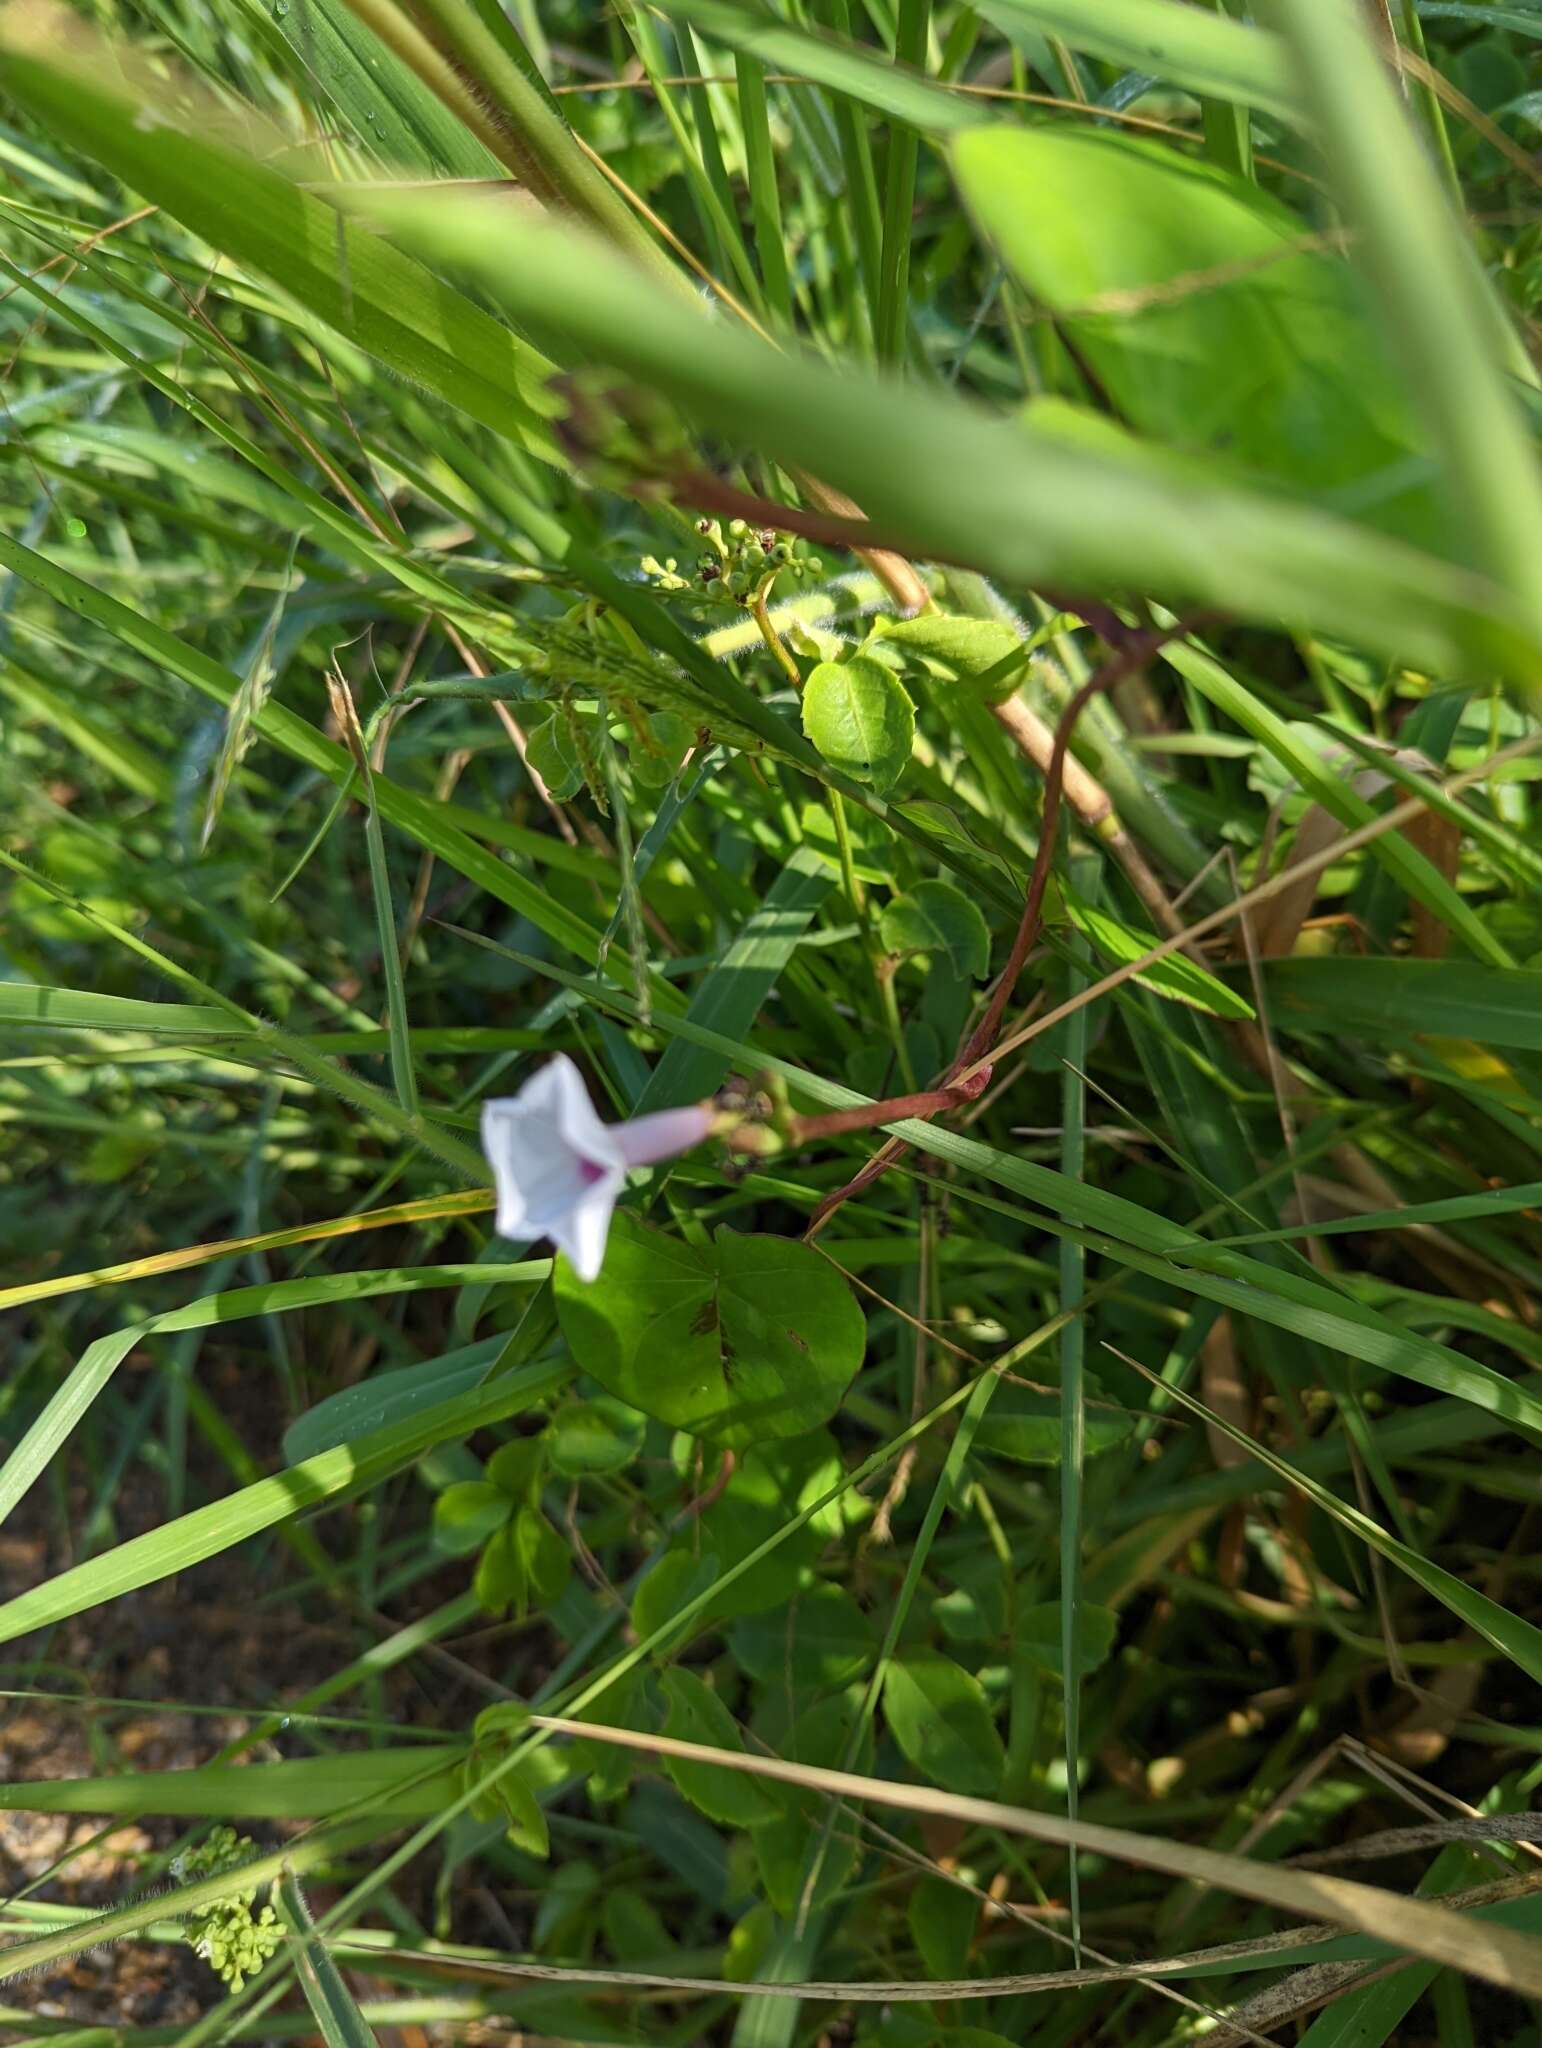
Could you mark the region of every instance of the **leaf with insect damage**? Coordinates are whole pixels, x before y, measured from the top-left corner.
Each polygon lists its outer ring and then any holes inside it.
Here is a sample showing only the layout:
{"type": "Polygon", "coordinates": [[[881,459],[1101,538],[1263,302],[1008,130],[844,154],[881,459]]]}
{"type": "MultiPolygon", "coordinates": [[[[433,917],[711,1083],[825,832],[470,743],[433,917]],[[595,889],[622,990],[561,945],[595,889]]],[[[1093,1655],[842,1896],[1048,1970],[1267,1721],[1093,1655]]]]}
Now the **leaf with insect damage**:
{"type": "Polygon", "coordinates": [[[809,1431],[830,1417],[861,1360],[866,1335],[863,1315],[838,1273],[817,1251],[794,1240],[720,1230],[710,1245],[690,1246],[622,1213],[613,1222],[604,1267],[595,1282],[584,1284],[564,1258],[557,1262],[555,1288],[562,1331],[578,1363],[610,1392],[648,1415],[732,1448],[809,1431]]]}

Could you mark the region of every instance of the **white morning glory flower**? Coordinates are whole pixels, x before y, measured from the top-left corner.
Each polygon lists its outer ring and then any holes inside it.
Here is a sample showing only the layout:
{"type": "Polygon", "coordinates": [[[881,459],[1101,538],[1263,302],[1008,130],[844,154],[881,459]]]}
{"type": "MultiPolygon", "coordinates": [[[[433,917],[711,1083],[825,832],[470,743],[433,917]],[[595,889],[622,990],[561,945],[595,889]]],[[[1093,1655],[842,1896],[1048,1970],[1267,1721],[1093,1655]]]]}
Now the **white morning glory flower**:
{"type": "Polygon", "coordinates": [[[575,1063],[560,1053],[538,1070],[515,1095],[483,1104],[481,1142],[493,1172],[497,1197],[497,1233],[509,1239],[551,1238],[584,1281],[592,1281],[601,1270],[611,1216],[630,1169],[673,1156],[701,1142],[712,1130],[716,1113],[709,1103],[668,1110],[607,1126],[597,1116],[575,1063]]]}

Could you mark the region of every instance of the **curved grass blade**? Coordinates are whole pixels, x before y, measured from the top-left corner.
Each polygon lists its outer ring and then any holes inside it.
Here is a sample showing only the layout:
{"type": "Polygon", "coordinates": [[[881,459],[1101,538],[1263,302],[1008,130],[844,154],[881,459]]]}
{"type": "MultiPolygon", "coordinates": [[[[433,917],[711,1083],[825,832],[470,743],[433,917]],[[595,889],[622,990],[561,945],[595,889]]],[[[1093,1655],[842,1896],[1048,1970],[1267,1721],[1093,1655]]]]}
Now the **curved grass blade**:
{"type": "Polygon", "coordinates": [[[393,1294],[479,1282],[492,1284],[538,1282],[549,1274],[549,1261],[539,1260],[504,1266],[464,1265],[362,1271],[263,1284],[212,1295],[105,1335],[91,1344],[0,1469],[0,1523],[5,1519],[39,1476],[130,1351],[150,1336],[223,1324],[252,1315],[267,1315],[393,1294]]]}
{"type": "Polygon", "coordinates": [[[702,428],[723,431],[858,496],[884,538],[916,556],[964,562],[1015,583],[1097,591],[1147,589],[1277,623],[1281,615],[1307,619],[1369,647],[1450,667],[1479,649],[1518,678],[1542,669],[1542,628],[1529,640],[1500,591],[1450,564],[1316,510],[1270,499],[1219,480],[1201,464],[1128,442],[1006,420],[949,393],[911,388],[901,401],[890,382],[841,371],[701,318],[647,284],[602,246],[509,215],[467,195],[425,202],[375,190],[363,204],[421,247],[481,278],[517,318],[538,318],[574,356],[618,367],[671,398],[702,428]]]}
{"type": "Polygon", "coordinates": [[[432,273],[257,160],[208,137],[185,132],[154,111],[147,87],[140,103],[105,81],[103,60],[28,30],[29,16],[11,9],[3,16],[4,90],[59,142],[76,147],[241,263],[249,263],[340,333],[410,380],[431,390],[544,459],[565,464],[545,426],[539,386],[551,367],[537,352],[432,273]]]}
{"type": "MultiPolygon", "coordinates": [[[[440,1404],[407,1422],[372,1433],[348,1446],[322,1453],[78,1565],[0,1606],[0,1642],[10,1640],[170,1576],[307,1511],[364,1490],[413,1462],[426,1450],[515,1414],[563,1384],[573,1369],[566,1360],[530,1364],[468,1395],[440,1404]]],[[[486,1276],[487,1268],[460,1269],[462,1283],[472,1271],[486,1276]]]]}

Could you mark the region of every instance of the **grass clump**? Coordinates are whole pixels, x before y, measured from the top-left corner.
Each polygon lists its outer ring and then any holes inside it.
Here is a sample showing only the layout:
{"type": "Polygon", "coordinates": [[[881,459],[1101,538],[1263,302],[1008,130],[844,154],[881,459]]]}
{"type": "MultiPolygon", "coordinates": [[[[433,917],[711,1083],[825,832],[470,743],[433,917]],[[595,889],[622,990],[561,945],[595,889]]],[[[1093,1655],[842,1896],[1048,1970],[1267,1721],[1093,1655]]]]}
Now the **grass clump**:
{"type": "Polygon", "coordinates": [[[1,1792],[8,2031],[108,2025],[116,2042],[551,2038],[890,2048],[1244,2041],[1530,2043],[1542,1985],[1536,1833],[1539,1074],[1538,679],[1534,30],[1526,8],[1089,4],[501,7],[478,0],[149,0],[145,7],[0,16],[7,395],[0,502],[6,1316],[1,1792]],[[178,1954],[151,2016],[133,1975],[178,1954]]]}

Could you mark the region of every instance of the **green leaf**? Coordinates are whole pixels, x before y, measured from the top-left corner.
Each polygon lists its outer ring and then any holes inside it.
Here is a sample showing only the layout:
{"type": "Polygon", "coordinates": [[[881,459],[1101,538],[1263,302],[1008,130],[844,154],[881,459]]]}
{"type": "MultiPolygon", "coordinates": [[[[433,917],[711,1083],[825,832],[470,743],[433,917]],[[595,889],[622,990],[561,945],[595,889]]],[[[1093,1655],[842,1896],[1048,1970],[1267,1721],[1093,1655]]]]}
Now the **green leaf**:
{"type": "Polygon", "coordinates": [[[258,0],[244,0],[255,25],[270,22],[351,127],[354,139],[391,169],[421,168],[440,176],[478,178],[502,175],[497,161],[341,0],[287,0],[284,6],[263,7],[258,0]]]}
{"type": "Polygon", "coordinates": [[[698,1626],[715,1625],[774,1606],[782,1612],[798,1593],[804,1571],[843,1526],[839,1513],[824,1510],[781,1537],[781,1533],[840,1478],[841,1464],[828,1434],[817,1431],[765,1444],[740,1456],[721,1495],[691,1526],[677,1534],[670,1552],[645,1578],[633,1608],[638,1635],[652,1634],[641,1625],[645,1618],[655,1626],[709,1589],[719,1577],[729,1582],[697,1613],[698,1626]],[[647,1594],[653,1579],[660,1572],[670,1573],[656,1596],[647,1594]],[[739,1568],[768,1543],[775,1546],[746,1571],[739,1568]],[[682,1558],[702,1574],[694,1584],[677,1560],[682,1558]]]}
{"type": "Polygon", "coordinates": [[[516,1768],[503,1772],[497,1782],[496,1790],[508,1817],[507,1838],[511,1846],[543,1860],[550,1855],[549,1829],[545,1813],[529,1784],[516,1768]]]}
{"type": "Polygon", "coordinates": [[[981,1902],[969,1888],[942,1877],[923,1876],[912,1891],[907,1911],[909,1930],[929,1976],[942,1982],[956,1981],[966,1975],[969,1955],[981,1917],[981,1902]]]}
{"type": "Polygon", "coordinates": [[[562,1476],[575,1479],[616,1473],[627,1468],[641,1451],[646,1427],[644,1416],[624,1402],[603,1396],[568,1403],[554,1415],[546,1436],[552,1467],[562,1476]]]}
{"type": "MultiPolygon", "coordinates": [[[[1306,223],[1250,180],[1146,138],[1059,124],[984,131],[958,138],[952,161],[962,195],[1018,280],[1055,315],[1130,426],[1181,449],[1214,455],[1322,498],[1341,492],[1360,518],[1423,545],[1454,552],[1448,514],[1437,504],[1411,412],[1395,391],[1379,334],[1340,253],[1304,248],[1306,223]]],[[[1224,18],[1187,8],[1194,21],[1229,28],[1224,18]]]]}
{"type": "MultiPolygon", "coordinates": [[[[833,1836],[827,1832],[828,1804],[817,1797],[787,1789],[783,1812],[753,1830],[756,1859],[767,1896],[780,1913],[792,1917],[806,1904],[813,1911],[838,1897],[857,1865],[860,1849],[852,1831],[840,1829],[833,1836]],[[818,1872],[811,1888],[808,1883],[811,1869],[818,1872]]],[[[790,1762],[860,1770],[870,1769],[873,1749],[871,1720],[858,1718],[859,1693],[849,1690],[828,1697],[798,1715],[780,1748],[790,1762]]]]}
{"type": "MultiPolygon", "coordinates": [[[[1059,1398],[1009,1384],[1001,1387],[976,1432],[977,1450],[1032,1465],[1045,1466],[1059,1464],[1061,1457],[1061,1405],[1059,1398]]],[[[1128,1439],[1135,1426],[1135,1416],[1100,1405],[1092,1393],[1093,1382],[1088,1378],[1089,1396],[1085,1419],[1085,1457],[1089,1459],[1113,1449],[1128,1439]]]]}
{"type": "Polygon", "coordinates": [[[750,1676],[766,1686],[815,1691],[832,1689],[852,1683],[871,1664],[875,1646],[871,1625],[850,1594],[837,1584],[820,1582],[797,1591],[785,1608],[774,1608],[739,1619],[727,1634],[733,1657],[750,1676]]]}
{"type": "Polygon", "coordinates": [[[566,719],[559,713],[555,713],[529,729],[527,736],[527,757],[531,768],[540,777],[555,800],[564,801],[572,797],[584,786],[585,778],[583,762],[577,751],[566,719]]]}
{"type": "Polygon", "coordinates": [[[1291,120],[1299,117],[1303,98],[1279,36],[1175,0],[981,0],[981,13],[1010,36],[1021,27],[1061,39],[1076,49],[1206,96],[1240,101],[1291,120]]]}
{"type": "MultiPolygon", "coordinates": [[[[1057,1601],[1032,1606],[1014,1617],[1013,1643],[1028,1655],[1040,1668],[1058,1680],[1064,1676],[1061,1603],[1057,1601]]],[[[1109,1609],[1080,1601],[1076,1614],[1078,1675],[1084,1677],[1099,1668],[1110,1655],[1118,1634],[1118,1616],[1109,1609]]]]}
{"type": "Polygon", "coordinates": [[[525,1436],[500,1446],[487,1461],[485,1478],[508,1499],[515,1502],[535,1503],[545,1472],[547,1447],[543,1436],[525,1436]]]}
{"type": "Polygon", "coordinates": [[[874,623],[873,635],[898,645],[926,661],[938,663],[973,685],[990,678],[984,693],[991,702],[1004,701],[1015,693],[1028,667],[1029,649],[1020,634],[1004,621],[949,615],[936,610],[911,618],[881,618],[874,623]]]}
{"type": "Polygon", "coordinates": [[[844,662],[818,663],[806,681],[802,702],[802,727],[823,758],[833,767],[884,792],[893,785],[909,762],[915,732],[914,709],[907,692],[892,672],[874,660],[857,655],[844,662]]]}
{"type": "Polygon", "coordinates": [[[377,2039],[361,2013],[329,1949],[318,1934],[305,1896],[292,1873],[287,1871],[275,1888],[280,1912],[292,1931],[289,1949],[303,1993],[327,2048],[378,2048],[377,2039]]]}
{"type": "Polygon", "coordinates": [[[246,1035],[250,1028],[238,1017],[211,1005],[154,1002],[4,979],[0,984],[0,1022],[35,1027],[164,1034],[186,1039],[206,1035],[226,1038],[246,1035]]]}
{"type": "MultiPolygon", "coordinates": [[[[708,323],[664,293],[654,294],[632,266],[569,228],[551,229],[471,197],[422,199],[373,192],[370,210],[443,260],[468,266],[516,317],[536,319],[576,354],[610,364],[678,402],[700,429],[728,433],[857,497],[877,531],[919,553],[974,566],[1013,585],[1126,593],[1138,588],[1276,623],[1284,615],[1400,658],[1458,670],[1477,658],[1520,678],[1542,662],[1542,628],[1531,634],[1501,590],[1468,571],[1317,509],[1242,487],[1199,462],[1140,445],[1090,449],[1079,439],[1012,421],[945,391],[917,386],[906,391],[903,435],[895,432],[895,398],[888,382],[773,348],[722,321],[708,323]]],[[[1197,22],[1217,19],[1174,6],[1197,22]]]]}
{"type": "Polygon", "coordinates": [[[674,1947],[661,1915],[643,1891],[631,1885],[618,1885],[607,1891],[603,1912],[605,1939],[617,1961],[625,1967],[656,1963],[671,1954],[674,1947]]]}
{"type": "Polygon", "coordinates": [[[895,953],[940,953],[953,974],[960,979],[979,979],[988,972],[990,943],[986,922],[977,905],[952,885],[938,880],[924,880],[884,908],[880,921],[880,935],[886,950],[895,953]]]}
{"type": "Polygon", "coordinates": [[[480,1558],[473,1583],[480,1604],[491,1613],[501,1614],[511,1609],[518,1618],[528,1611],[548,1606],[560,1595],[570,1574],[572,1561],[569,1549],[539,1509],[524,1504],[491,1536],[480,1558]]]}
{"type": "Polygon", "coordinates": [[[580,1282],[566,1260],[558,1260],[555,1288],[562,1331],[581,1367],[618,1397],[647,1414],[730,1447],[748,1447],[768,1437],[799,1435],[828,1419],[861,1361],[865,1338],[864,1317],[838,1273],[812,1248],[787,1238],[739,1235],[722,1228],[705,1250],[683,1243],[620,1212],[614,1218],[604,1267],[594,1283],[580,1282]]]}
{"type": "Polygon", "coordinates": [[[1542,598],[1535,567],[1542,550],[1542,472],[1517,394],[1536,375],[1479,256],[1468,224],[1450,204],[1431,152],[1411,123],[1409,106],[1387,71],[1369,19],[1330,0],[1268,0],[1312,108],[1316,138],[1345,222],[1354,234],[1352,253],[1375,298],[1387,344],[1401,363],[1407,391],[1422,416],[1468,559],[1505,594],[1528,633],[1542,632],[1542,598]]]}
{"type": "Polygon", "coordinates": [[[308,1409],[291,1424],[283,1437],[283,1457],[290,1466],[390,1425],[478,1386],[488,1375],[508,1341],[502,1334],[419,1363],[375,1373],[308,1409]]]}
{"type": "Polygon", "coordinates": [[[571,1574],[573,1553],[540,1509],[526,1504],[518,1509],[512,1525],[512,1540],[521,1561],[525,1582],[535,1602],[548,1607],[559,1598],[571,1574]]]}
{"type": "Polygon", "coordinates": [[[918,1771],[949,1791],[992,1798],[999,1792],[1006,1756],[988,1704],[978,1681],[953,1661],[935,1652],[915,1651],[893,1661],[884,1673],[883,1704],[887,1725],[905,1756],[918,1771]]]}
{"type": "MultiPolygon", "coordinates": [[[[1199,963],[1182,954],[1173,954],[1137,974],[1133,980],[1160,995],[1227,1019],[1254,1019],[1256,1012],[1242,996],[1199,963]]],[[[1118,966],[1141,958],[1158,944],[1157,934],[1127,923],[1077,895],[1063,880],[1058,886],[1060,899],[1071,924],[1082,933],[1108,962],[1118,966]]]]}
{"type": "MultiPolygon", "coordinates": [[[[777,1801],[755,1778],[723,1766],[698,1764],[667,1755],[663,1759],[669,1775],[681,1793],[711,1819],[745,1828],[775,1816],[780,1809],[777,1801]]],[[[717,1695],[693,1673],[676,1668],[663,1672],[660,1682],[669,1706],[664,1733],[682,1741],[742,1752],[743,1746],[737,1723],[717,1695]]]]}
{"type": "Polygon", "coordinates": [[[432,1522],[434,1544],[441,1550],[455,1556],[467,1555],[479,1549],[493,1533],[506,1523],[512,1511],[509,1496],[497,1487],[484,1481],[471,1480],[451,1484],[435,1497],[432,1522]]]}
{"type": "Polygon", "coordinates": [[[633,1596],[631,1613],[633,1629],[640,1640],[650,1640],[665,1624],[711,1586],[719,1574],[719,1562],[711,1552],[698,1555],[684,1548],[667,1552],[646,1573],[633,1596]]]}
{"type": "Polygon", "coordinates": [[[359,1805],[395,1818],[423,1817],[441,1811],[450,1797],[464,1751],[461,1745],[423,1744],[286,1760],[140,1772],[124,1771],[106,1777],[35,1779],[0,1786],[0,1811],[90,1814],[129,1817],[152,1814],[209,1819],[318,1819],[359,1805]]]}

